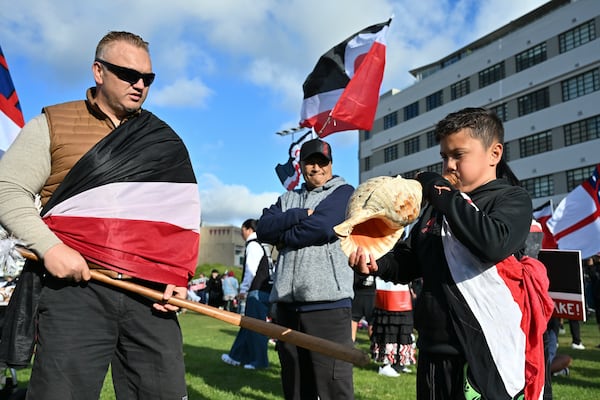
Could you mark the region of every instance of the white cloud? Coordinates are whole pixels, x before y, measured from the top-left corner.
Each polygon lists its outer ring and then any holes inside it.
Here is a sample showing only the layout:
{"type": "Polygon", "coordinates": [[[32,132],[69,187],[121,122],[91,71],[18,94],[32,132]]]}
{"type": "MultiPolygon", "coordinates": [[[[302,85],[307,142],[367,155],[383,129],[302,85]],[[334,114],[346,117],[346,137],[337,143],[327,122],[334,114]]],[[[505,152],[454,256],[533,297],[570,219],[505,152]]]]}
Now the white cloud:
{"type": "Polygon", "coordinates": [[[89,80],[89,69],[97,39],[111,29],[125,29],[140,33],[151,45],[151,51],[160,80],[155,87],[160,86],[159,97],[154,99],[157,103],[176,107],[202,104],[210,92],[199,76],[208,81],[207,77],[216,74],[244,77],[250,83],[269,90],[281,107],[295,113],[301,100],[301,85],[321,54],[356,31],[394,15],[388,41],[388,60],[382,90],[405,87],[413,82],[408,70],[431,62],[475,39],[492,31],[542,4],[544,0],[418,0],[356,0],[345,4],[342,14],[338,3],[319,0],[256,0],[249,6],[241,6],[236,0],[200,1],[173,0],[166,2],[156,0],[106,1],[97,6],[74,0],[58,0],[47,4],[32,0],[4,3],[0,24],[0,36],[29,58],[49,64],[54,70],[38,72],[54,79],[62,77],[66,85],[74,85],[73,76],[89,80]],[[120,11],[111,15],[110,22],[97,16],[110,8],[120,11]],[[142,13],[144,18],[131,18],[142,13]],[[221,65],[214,57],[221,57],[221,65]]]}
{"type": "MultiPolygon", "coordinates": [[[[394,15],[388,38],[387,64],[381,91],[406,87],[414,81],[409,70],[432,62],[543,4],[545,0],[356,0],[342,2],[315,0],[257,0],[245,3],[235,0],[171,0],[167,2],[156,0],[107,0],[97,4],[75,0],[56,0],[49,2],[34,0],[4,1],[0,18],[0,37],[5,55],[10,48],[11,60],[26,59],[28,68],[55,86],[51,92],[62,96],[70,90],[80,90],[91,82],[89,73],[97,40],[110,30],[126,30],[138,33],[149,42],[157,80],[152,88],[147,104],[171,108],[205,108],[215,115],[218,99],[231,108],[236,106],[234,95],[225,101],[216,94],[220,83],[252,89],[250,101],[276,104],[281,115],[281,129],[297,126],[304,80],[322,54],[353,33],[369,25],[383,21],[394,15]]],[[[203,208],[203,221],[207,224],[224,223],[238,225],[245,219],[260,216],[262,209],[275,201],[279,193],[251,193],[252,182],[242,185],[224,183],[213,174],[198,174],[203,208]]],[[[221,172],[232,168],[227,154],[217,151],[233,142],[228,140],[232,134],[224,119],[222,131],[202,131],[200,122],[197,136],[189,139],[194,166],[221,172]]],[[[337,168],[356,164],[357,134],[353,131],[330,136],[337,168]],[[351,149],[348,161],[341,157],[344,149],[351,149]]],[[[270,141],[281,144],[282,160],[291,139],[272,135],[270,141]]],[[[184,112],[178,115],[177,123],[184,117],[201,119],[203,115],[184,112]]],[[[269,179],[247,166],[257,179],[269,179]]],[[[278,128],[265,121],[264,129],[278,128]]],[[[232,112],[227,118],[236,118],[232,112]]],[[[256,134],[248,129],[247,135],[256,134]]]]}
{"type": "Polygon", "coordinates": [[[180,107],[205,107],[207,100],[213,93],[198,77],[191,79],[178,79],[169,85],[158,88],[153,88],[151,97],[150,95],[147,103],[159,106],[180,107]]]}
{"type": "Polygon", "coordinates": [[[473,29],[475,37],[481,36],[491,32],[533,10],[547,2],[542,0],[527,0],[511,2],[503,1],[492,1],[488,0],[481,3],[478,12],[477,19],[473,25],[473,29]]]}
{"type": "Polygon", "coordinates": [[[250,193],[249,189],[245,186],[232,184],[224,184],[215,176],[211,174],[203,174],[198,179],[202,213],[202,221],[203,225],[231,225],[240,226],[245,219],[252,218],[260,218],[263,208],[268,207],[276,201],[280,193],[274,193],[270,192],[257,194],[250,193]]]}
{"type": "Polygon", "coordinates": [[[302,97],[301,83],[305,77],[299,74],[299,70],[290,69],[287,65],[281,64],[276,61],[265,58],[261,58],[252,61],[247,70],[246,75],[251,82],[258,86],[266,87],[277,93],[283,103],[279,106],[290,111],[298,108],[302,97]]]}
{"type": "Polygon", "coordinates": [[[159,40],[150,44],[150,52],[154,63],[161,67],[157,78],[162,79],[164,74],[169,79],[188,75],[188,71],[190,76],[212,74],[217,70],[216,61],[206,50],[201,47],[201,43],[193,41],[186,37],[181,36],[177,36],[171,39],[159,40]]]}

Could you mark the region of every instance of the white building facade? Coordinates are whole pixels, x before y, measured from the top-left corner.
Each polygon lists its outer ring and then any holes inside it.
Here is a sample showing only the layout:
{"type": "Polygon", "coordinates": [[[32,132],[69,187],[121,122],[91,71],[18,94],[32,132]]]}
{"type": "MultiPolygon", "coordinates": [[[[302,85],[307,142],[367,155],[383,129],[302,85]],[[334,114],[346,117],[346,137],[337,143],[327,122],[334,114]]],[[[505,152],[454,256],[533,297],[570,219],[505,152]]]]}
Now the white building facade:
{"type": "Polygon", "coordinates": [[[372,177],[401,175],[410,179],[419,170],[441,171],[441,160],[434,134],[435,124],[448,114],[466,107],[483,107],[493,110],[503,120],[505,129],[505,155],[511,167],[531,196],[535,207],[550,199],[556,204],[570,191],[591,175],[596,164],[600,162],[600,19],[600,0],[553,0],[512,22],[429,65],[411,71],[418,81],[404,90],[392,89],[381,96],[372,131],[360,131],[359,154],[359,178],[361,183],[372,177]]]}

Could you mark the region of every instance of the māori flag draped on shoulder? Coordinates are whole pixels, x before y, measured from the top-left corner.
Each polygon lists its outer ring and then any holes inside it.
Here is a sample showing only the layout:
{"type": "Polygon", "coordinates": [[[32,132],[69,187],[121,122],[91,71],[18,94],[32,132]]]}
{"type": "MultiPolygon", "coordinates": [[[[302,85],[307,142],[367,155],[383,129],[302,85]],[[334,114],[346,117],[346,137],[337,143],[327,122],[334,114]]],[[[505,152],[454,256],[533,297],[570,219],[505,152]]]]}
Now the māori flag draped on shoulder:
{"type": "Polygon", "coordinates": [[[303,84],[304,96],[301,112],[300,126],[313,128],[321,138],[335,132],[358,129],[371,130],[375,115],[385,64],[386,35],[391,19],[386,22],[370,26],[353,35],[337,45],[320,57],[314,69],[308,76],[303,84]]]}
{"type": "MultiPolygon", "coordinates": [[[[494,265],[483,262],[458,240],[444,217],[442,232],[444,252],[453,282],[443,284],[455,332],[465,352],[469,370],[482,398],[515,399],[524,394],[524,399],[540,399],[543,391],[545,362],[542,336],[554,309],[554,304],[548,293],[549,282],[545,266],[533,257],[522,257],[519,261],[512,255],[494,265]]],[[[464,199],[470,200],[467,195],[463,194],[464,199]]]]}
{"type": "Polygon", "coordinates": [[[24,119],[17,94],[10,75],[8,65],[1,48],[0,49],[0,157],[9,146],[17,135],[20,130],[24,125],[24,119]]]}
{"type": "Polygon", "coordinates": [[[70,171],[42,211],[42,219],[64,243],[81,253],[86,260],[112,270],[151,281],[186,286],[196,268],[199,245],[200,211],[199,193],[188,153],[182,141],[169,126],[149,112],[143,110],[141,115],[119,126],[84,155],[70,171]]]}

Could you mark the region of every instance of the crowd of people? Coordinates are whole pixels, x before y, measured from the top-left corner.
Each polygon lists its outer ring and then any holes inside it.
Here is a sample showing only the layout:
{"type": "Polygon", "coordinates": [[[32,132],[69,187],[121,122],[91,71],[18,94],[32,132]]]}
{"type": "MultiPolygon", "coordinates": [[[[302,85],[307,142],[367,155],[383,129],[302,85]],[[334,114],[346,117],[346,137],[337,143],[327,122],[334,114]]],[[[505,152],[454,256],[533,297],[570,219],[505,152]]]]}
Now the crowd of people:
{"type": "Polygon", "coordinates": [[[239,312],[239,282],[233,270],[225,270],[222,274],[216,269],[213,268],[208,278],[201,272],[198,277],[190,280],[187,287],[187,299],[193,301],[209,305],[213,307],[224,309],[228,311],[239,312]]]}
{"type": "MultiPolygon", "coordinates": [[[[98,42],[92,69],[95,86],[87,91],[85,100],[45,107],[42,114],[30,121],[0,160],[0,222],[31,247],[40,261],[28,262],[20,280],[30,284],[16,287],[12,299],[35,298],[34,312],[23,299],[7,318],[7,323],[28,324],[19,346],[0,340],[0,360],[29,359],[35,343],[36,354],[28,390],[28,399],[98,398],[109,364],[117,398],[187,398],[182,335],[177,318],[179,308],[168,303],[170,297],[185,298],[255,318],[350,347],[354,346],[359,323],[366,321],[372,357],[381,375],[394,377],[413,372],[416,364],[417,398],[438,399],[493,398],[541,398],[547,368],[556,373],[567,370],[572,360],[555,355],[558,322],[550,319],[553,307],[543,266],[523,253],[532,214],[531,198],[505,162],[503,125],[496,115],[482,108],[468,108],[449,114],[436,125],[444,173],[422,172],[414,177],[422,186],[423,208],[409,234],[378,260],[358,247],[348,256],[343,252],[333,227],[343,222],[354,187],[333,172],[332,146],[317,137],[300,146],[301,188],[285,192],[256,219],[248,219],[240,226],[245,248],[241,283],[231,270],[193,278],[198,249],[199,203],[192,194],[181,204],[166,203],[162,194],[168,183],[179,183],[178,190],[197,194],[196,182],[185,147],[169,126],[142,107],[154,78],[148,45],[140,36],[127,32],[110,32],[98,42]],[[96,215],[95,202],[107,187],[123,196],[111,196],[116,215],[125,215],[143,200],[147,227],[153,223],[153,209],[159,216],[178,214],[171,233],[157,239],[185,248],[182,258],[169,262],[141,250],[153,247],[146,229],[122,238],[111,230],[112,215],[96,215]],[[164,293],[161,301],[155,301],[90,279],[94,269],[115,279],[131,281],[164,293]],[[132,181],[140,186],[139,198],[132,198],[126,187],[132,181]],[[274,272],[267,246],[276,248],[278,255],[274,272]],[[34,200],[41,193],[41,215],[34,200]],[[99,237],[98,242],[81,240],[90,236],[99,237]],[[72,223],[74,217],[84,218],[82,223],[72,223]],[[100,217],[106,222],[89,226],[100,217]]],[[[353,364],[280,340],[276,347],[281,367],[281,385],[285,399],[354,399],[353,364]]],[[[222,362],[250,370],[268,368],[268,337],[242,327],[222,362]]],[[[600,328],[600,269],[598,256],[585,261],[593,307],[600,328]]],[[[574,349],[584,349],[576,324],[571,324],[574,349]]]]}

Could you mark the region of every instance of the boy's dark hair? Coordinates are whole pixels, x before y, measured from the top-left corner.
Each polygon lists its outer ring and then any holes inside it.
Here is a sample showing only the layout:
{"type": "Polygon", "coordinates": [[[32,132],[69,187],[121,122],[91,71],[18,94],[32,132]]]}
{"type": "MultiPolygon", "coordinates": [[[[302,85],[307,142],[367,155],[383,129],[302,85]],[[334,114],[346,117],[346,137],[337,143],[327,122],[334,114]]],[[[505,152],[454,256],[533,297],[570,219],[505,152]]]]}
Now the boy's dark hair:
{"type": "MultiPolygon", "coordinates": [[[[435,136],[438,143],[441,139],[457,132],[462,129],[469,128],[473,138],[481,140],[487,150],[496,140],[504,146],[504,128],[502,122],[498,116],[493,112],[484,108],[469,107],[449,114],[436,125],[435,136]]],[[[503,152],[502,158],[497,166],[496,173],[497,178],[504,178],[513,185],[520,186],[520,182],[508,165],[505,159],[505,152],[503,152]]]]}
{"type": "Polygon", "coordinates": [[[243,222],[242,227],[247,229],[251,229],[256,232],[257,222],[259,222],[255,219],[247,219],[247,220],[243,222]]]}
{"type": "Polygon", "coordinates": [[[435,132],[436,140],[439,142],[442,138],[455,133],[464,128],[470,128],[472,137],[481,140],[487,149],[496,141],[503,144],[504,142],[504,129],[501,121],[496,114],[483,108],[465,108],[456,112],[449,114],[437,124],[435,132]]]}

